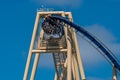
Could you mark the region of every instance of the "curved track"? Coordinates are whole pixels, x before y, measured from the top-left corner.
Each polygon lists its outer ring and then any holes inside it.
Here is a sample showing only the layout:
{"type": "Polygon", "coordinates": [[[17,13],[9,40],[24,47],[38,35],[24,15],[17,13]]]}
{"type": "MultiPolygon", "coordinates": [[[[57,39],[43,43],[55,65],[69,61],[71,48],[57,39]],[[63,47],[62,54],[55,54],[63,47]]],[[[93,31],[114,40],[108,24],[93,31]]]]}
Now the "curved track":
{"type": "Polygon", "coordinates": [[[120,71],[120,66],[119,62],[110,50],[99,40],[94,36],[92,35],[87,31],[80,26],[77,25],[65,18],[60,16],[55,16],[53,15],[48,17],[48,21],[50,21],[50,23],[55,23],[54,20],[58,20],[65,23],[66,24],[67,24],[74,28],[81,33],[90,40],[91,40],[93,44],[97,46],[104,54],[111,62],[113,65],[114,63],[114,67],[120,71]]]}

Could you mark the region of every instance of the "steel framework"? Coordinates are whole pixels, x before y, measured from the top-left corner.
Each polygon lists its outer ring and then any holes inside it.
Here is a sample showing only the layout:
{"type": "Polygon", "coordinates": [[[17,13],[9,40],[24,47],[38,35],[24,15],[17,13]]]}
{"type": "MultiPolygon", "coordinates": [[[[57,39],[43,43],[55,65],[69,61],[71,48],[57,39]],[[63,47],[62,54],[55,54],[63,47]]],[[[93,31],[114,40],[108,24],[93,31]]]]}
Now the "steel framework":
{"type": "Polygon", "coordinates": [[[40,32],[40,37],[37,42],[37,48],[35,49],[34,50],[35,40],[37,33],[38,27],[40,19],[44,19],[45,17],[49,15],[56,14],[64,17],[68,17],[69,20],[72,21],[72,16],[71,12],[58,11],[46,12],[42,12],[38,11],[37,14],[35,23],[32,37],[29,51],[27,61],[25,70],[23,79],[26,80],[27,80],[28,76],[28,73],[30,65],[32,55],[35,54],[35,56],[32,70],[30,78],[30,80],[34,80],[35,79],[35,75],[38,64],[38,63],[40,56],[41,52],[42,54],[47,53],[51,53],[53,56],[53,58],[56,70],[55,76],[54,80],[86,80],[86,78],[84,72],[82,61],[80,54],[78,43],[77,39],[76,34],[73,28],[72,28],[68,25],[64,25],[64,32],[65,34],[60,38],[54,39],[56,38],[50,39],[45,39],[44,34],[45,36],[45,33],[42,28],[40,32]]]}
{"type": "Polygon", "coordinates": [[[99,50],[108,58],[112,65],[113,69],[113,73],[112,80],[117,80],[117,71],[120,71],[120,66],[119,62],[110,50],[100,41],[94,36],[81,27],[73,23],[72,15],[71,12],[57,11],[38,11],[36,16],[36,20],[35,23],[32,37],[29,51],[27,61],[25,70],[23,80],[27,80],[28,76],[28,73],[31,61],[33,54],[35,54],[35,56],[32,70],[30,78],[30,80],[34,80],[38,64],[39,58],[40,58],[40,54],[46,54],[51,53],[53,57],[54,62],[56,71],[55,74],[54,80],[86,80],[86,78],[84,72],[82,61],[80,54],[78,43],[75,31],[74,29],[78,30],[81,33],[90,40],[92,44],[94,44],[97,48],[99,50]],[[47,24],[46,17],[51,18],[49,21],[48,19],[48,23],[53,19],[59,20],[59,21],[63,22],[63,29],[65,30],[62,30],[62,28],[55,24],[58,22],[52,22],[56,25],[53,25],[47,24]],[[60,37],[55,38],[54,36],[50,36],[49,34],[60,34],[60,37]],[[42,27],[39,33],[38,34],[38,32],[40,28],[37,27],[41,26],[43,26],[42,27]],[[37,44],[36,48],[34,48],[35,43],[37,43],[37,44]],[[41,20],[44,20],[45,22],[40,23],[41,20]],[[58,16],[51,16],[53,15],[60,15],[58,16]],[[36,42],[36,37],[38,37],[38,39],[36,42]],[[62,32],[57,32],[56,30],[60,31],[62,32]],[[48,38],[44,37],[47,35],[48,38]],[[65,33],[63,34],[60,33],[64,33],[63,32],[65,33]],[[43,23],[45,24],[42,24],[43,23]],[[38,35],[39,34],[39,37],[38,35]]]}

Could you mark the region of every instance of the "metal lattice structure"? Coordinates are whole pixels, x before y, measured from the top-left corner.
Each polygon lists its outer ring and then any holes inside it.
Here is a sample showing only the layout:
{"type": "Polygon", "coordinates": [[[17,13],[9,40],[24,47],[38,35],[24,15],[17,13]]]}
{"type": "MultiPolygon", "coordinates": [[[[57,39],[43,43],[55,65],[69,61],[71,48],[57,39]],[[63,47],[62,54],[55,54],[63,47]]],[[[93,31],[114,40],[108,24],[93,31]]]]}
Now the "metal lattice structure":
{"type": "Polygon", "coordinates": [[[77,30],[90,40],[92,44],[96,46],[103,54],[104,55],[108,58],[111,63],[113,67],[113,80],[117,80],[117,76],[116,78],[117,72],[115,72],[120,70],[120,66],[118,61],[113,55],[111,51],[101,42],[95,37],[81,27],[73,23],[72,15],[71,12],[57,11],[38,11],[37,14],[33,32],[31,43],[27,60],[24,76],[23,80],[27,80],[28,74],[29,69],[32,55],[35,54],[35,56],[32,70],[30,78],[30,80],[34,80],[36,71],[38,64],[39,58],[41,53],[44,54],[51,53],[53,57],[54,62],[56,71],[54,80],[86,80],[86,78],[84,72],[82,61],[80,54],[78,43],[76,35],[75,29],[77,30]],[[36,37],[39,37],[37,41],[37,47],[35,48],[34,49],[35,41],[36,37]],[[38,26],[41,25],[41,29],[39,33],[38,34],[40,34],[41,35],[37,36],[37,32],[39,30],[38,26]],[[40,20],[42,20],[44,21],[40,24],[39,25],[40,20]],[[56,15],[58,16],[55,16],[56,15]]]}
{"type": "MultiPolygon", "coordinates": [[[[86,79],[85,76],[83,68],[82,61],[80,55],[77,39],[76,34],[73,28],[69,28],[71,27],[68,25],[62,25],[66,27],[62,27],[65,29],[58,28],[57,30],[59,30],[61,31],[57,33],[55,32],[52,33],[58,34],[63,30],[62,35],[61,35],[57,38],[54,37],[47,39],[43,36],[45,35],[51,34],[50,32],[45,32],[44,28],[41,29],[40,33],[40,37],[37,43],[38,44],[37,49],[33,49],[36,36],[36,34],[38,27],[39,20],[42,18],[44,19],[47,16],[54,14],[59,15],[65,17],[65,16],[68,17],[69,20],[72,21],[72,17],[71,12],[57,11],[53,11],[55,12],[37,12],[37,14],[34,28],[31,43],[30,48],[26,65],[26,67],[24,75],[24,80],[27,80],[28,74],[29,69],[32,55],[35,54],[35,57],[30,79],[33,80],[34,80],[35,75],[38,63],[39,58],[41,53],[51,53],[53,56],[53,58],[56,70],[55,77],[55,79],[53,80],[80,80],[80,77],[84,80],[86,79]],[[80,75],[82,76],[79,76],[80,75]]],[[[42,26],[44,24],[43,22],[42,26]]]]}

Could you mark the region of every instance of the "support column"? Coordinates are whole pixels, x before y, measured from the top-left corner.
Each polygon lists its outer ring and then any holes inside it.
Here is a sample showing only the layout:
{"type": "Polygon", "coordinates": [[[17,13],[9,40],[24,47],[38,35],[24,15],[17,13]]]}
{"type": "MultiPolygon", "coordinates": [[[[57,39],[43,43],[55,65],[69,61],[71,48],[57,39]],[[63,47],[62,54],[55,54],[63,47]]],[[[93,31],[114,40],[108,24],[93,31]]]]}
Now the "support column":
{"type": "MultiPolygon", "coordinates": [[[[75,48],[77,56],[78,63],[79,67],[82,80],[86,80],[83,67],[82,62],[81,56],[80,53],[77,39],[76,34],[74,31],[74,30],[73,28],[73,32],[72,32],[75,46],[75,48]]],[[[72,19],[72,17],[71,13],[68,13],[69,20],[70,19],[72,19]]]]}
{"type": "Polygon", "coordinates": [[[38,28],[39,17],[40,17],[38,13],[37,14],[36,19],[33,32],[31,43],[28,56],[25,70],[23,80],[27,80],[28,73],[31,60],[32,54],[32,50],[34,46],[34,42],[36,37],[37,28],[38,28]]]}
{"type": "Polygon", "coordinates": [[[57,73],[55,73],[54,80],[57,80],[57,73]]]}
{"type": "Polygon", "coordinates": [[[117,74],[116,69],[113,64],[113,71],[112,80],[117,80],[117,74]]]}
{"type": "Polygon", "coordinates": [[[73,31],[74,36],[74,40],[76,49],[77,58],[79,67],[82,80],[86,80],[83,67],[82,60],[80,55],[79,48],[76,36],[74,32],[73,31]]]}
{"type": "MultiPolygon", "coordinates": [[[[71,79],[75,80],[76,76],[75,78],[75,65],[74,67],[73,57],[72,59],[72,76],[73,78],[71,79]]],[[[72,54],[72,56],[73,56],[73,55],[72,54]]]]}
{"type": "MultiPolygon", "coordinates": [[[[70,41],[67,30],[67,26],[64,27],[65,33],[67,44],[67,51],[68,49],[67,54],[67,80],[72,80],[72,73],[71,75],[72,71],[72,55],[71,50],[72,52],[71,48],[71,44],[70,41]]],[[[62,13],[63,18],[65,15],[65,13],[62,13]]]]}
{"type": "Polygon", "coordinates": [[[75,80],[80,80],[79,74],[78,70],[79,72],[78,67],[78,66],[75,56],[73,54],[73,60],[75,72],[75,80]]]}
{"type": "MultiPolygon", "coordinates": [[[[34,80],[37,68],[39,60],[40,54],[41,53],[35,53],[35,58],[32,71],[31,75],[30,80],[34,80]]],[[[40,35],[40,39],[38,41],[37,49],[41,48],[40,47],[41,40],[43,37],[43,30],[41,30],[40,35]]]]}
{"type": "Polygon", "coordinates": [[[68,46],[67,59],[67,80],[72,80],[72,76],[71,71],[72,73],[71,69],[72,71],[72,57],[71,50],[72,52],[71,47],[70,41],[71,40],[67,39],[68,46]]]}
{"type": "Polygon", "coordinates": [[[35,74],[36,74],[36,70],[38,65],[40,54],[41,53],[36,53],[35,56],[35,58],[32,71],[30,80],[34,80],[35,74]]]}

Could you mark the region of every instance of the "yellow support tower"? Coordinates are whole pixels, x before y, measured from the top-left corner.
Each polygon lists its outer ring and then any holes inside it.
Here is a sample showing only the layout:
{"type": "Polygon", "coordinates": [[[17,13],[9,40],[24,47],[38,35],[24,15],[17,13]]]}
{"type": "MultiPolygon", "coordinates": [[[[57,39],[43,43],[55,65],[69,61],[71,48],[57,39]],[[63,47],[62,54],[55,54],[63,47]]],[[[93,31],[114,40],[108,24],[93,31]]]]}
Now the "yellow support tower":
{"type": "Polygon", "coordinates": [[[23,80],[27,80],[28,76],[28,73],[30,65],[32,55],[35,54],[35,56],[32,70],[30,78],[30,80],[34,80],[36,71],[38,64],[39,58],[41,53],[44,54],[44,53],[46,54],[51,53],[53,56],[53,58],[56,70],[55,76],[54,80],[86,80],[82,63],[82,60],[80,54],[77,38],[74,29],[67,25],[64,25],[64,35],[60,38],[54,38],[46,39],[45,36],[46,35],[43,29],[41,29],[39,38],[37,42],[37,47],[38,48],[34,49],[35,41],[35,39],[37,35],[38,25],[40,20],[45,18],[46,16],[51,15],[53,14],[62,16],[67,17],[68,17],[69,20],[72,21],[72,16],[71,12],[57,11],[38,11],[37,14],[35,23],[32,37],[30,47],[26,64],[26,66],[24,74],[23,80]]]}

